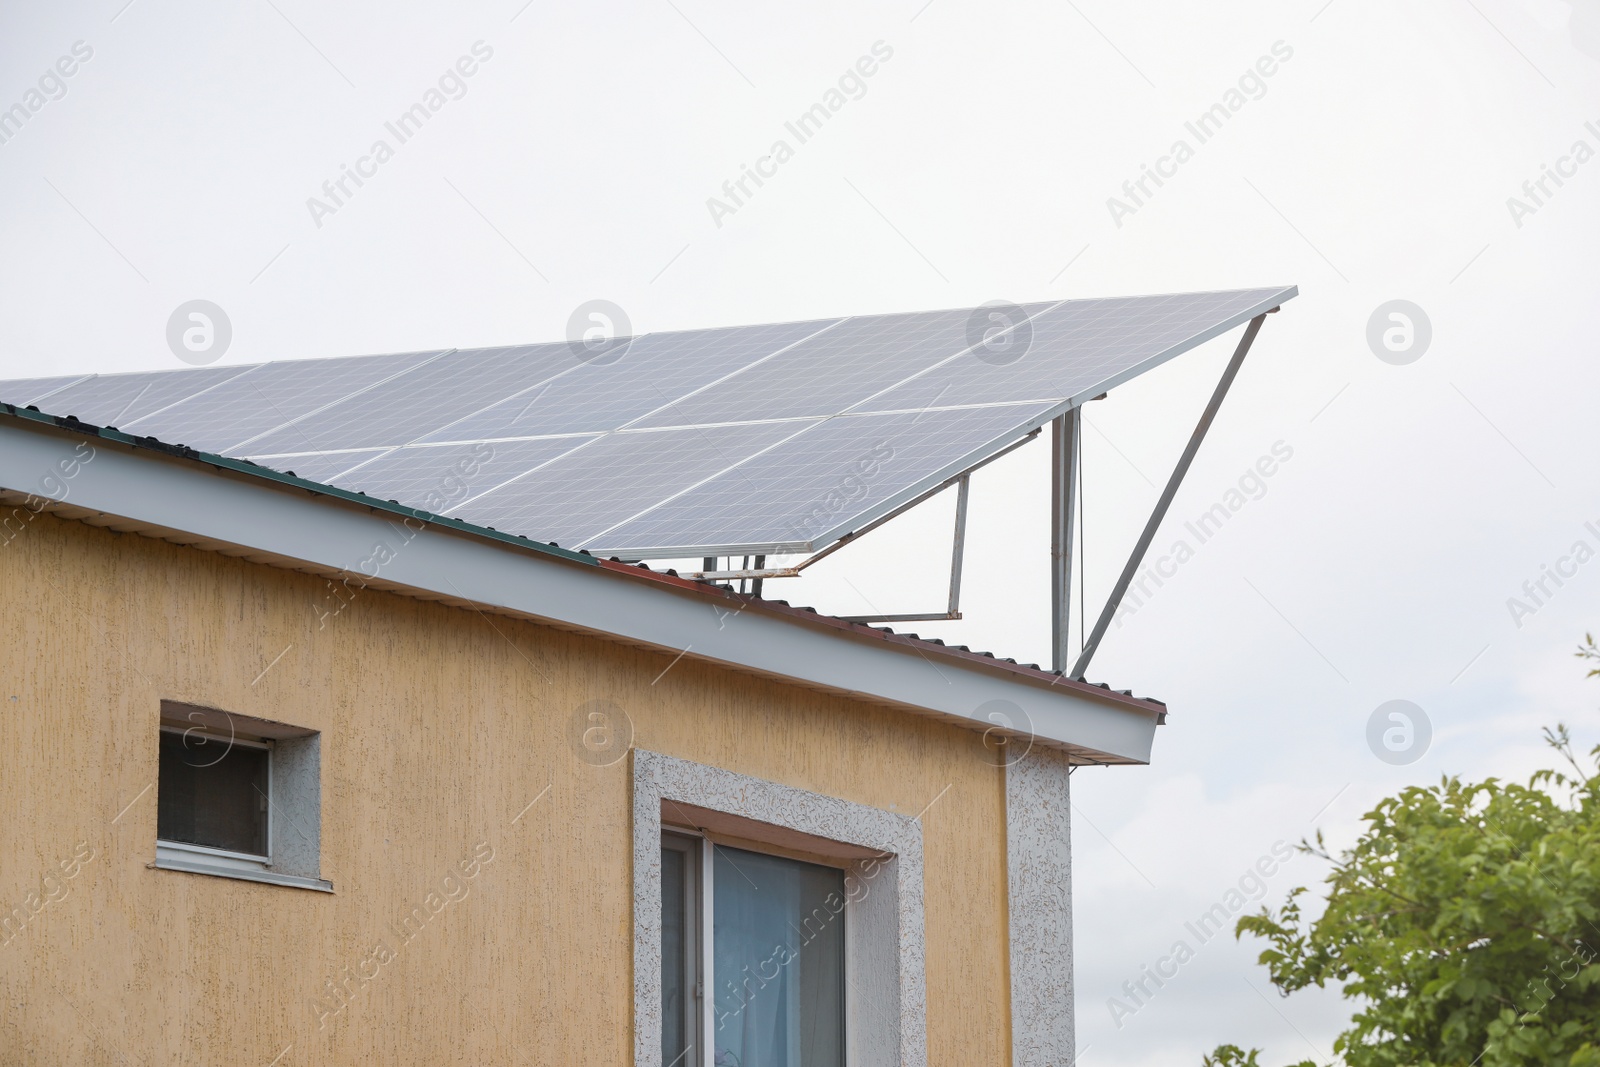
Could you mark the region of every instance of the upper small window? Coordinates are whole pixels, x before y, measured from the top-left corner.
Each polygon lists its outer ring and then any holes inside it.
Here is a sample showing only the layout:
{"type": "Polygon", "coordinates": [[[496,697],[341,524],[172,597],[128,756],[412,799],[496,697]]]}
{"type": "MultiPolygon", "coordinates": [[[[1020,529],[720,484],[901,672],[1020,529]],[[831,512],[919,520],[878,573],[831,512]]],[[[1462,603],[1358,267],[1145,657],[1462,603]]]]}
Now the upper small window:
{"type": "Polygon", "coordinates": [[[182,728],[168,726],[160,731],[158,837],[161,841],[199,846],[269,861],[268,831],[271,748],[265,743],[236,737],[218,736],[194,726],[182,728]]]}
{"type": "Polygon", "coordinates": [[[261,719],[163,701],[158,747],[156,867],[327,890],[332,887],[320,877],[320,735],[314,731],[261,719]]]}

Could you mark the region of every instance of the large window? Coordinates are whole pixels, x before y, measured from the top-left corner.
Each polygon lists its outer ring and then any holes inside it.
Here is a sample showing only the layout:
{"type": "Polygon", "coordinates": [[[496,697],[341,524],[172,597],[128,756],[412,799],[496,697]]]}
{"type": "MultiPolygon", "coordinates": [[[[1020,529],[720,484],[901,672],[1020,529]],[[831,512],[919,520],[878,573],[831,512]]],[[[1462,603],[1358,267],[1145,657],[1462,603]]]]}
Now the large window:
{"type": "Polygon", "coordinates": [[[845,872],[838,868],[718,844],[705,837],[668,831],[662,834],[662,1062],[665,1067],[843,1067],[845,1054],[845,872]]]}
{"type": "Polygon", "coordinates": [[[632,754],[634,1057],[639,1067],[843,1067],[927,1067],[921,823],[910,816],[638,748],[632,754]]]}

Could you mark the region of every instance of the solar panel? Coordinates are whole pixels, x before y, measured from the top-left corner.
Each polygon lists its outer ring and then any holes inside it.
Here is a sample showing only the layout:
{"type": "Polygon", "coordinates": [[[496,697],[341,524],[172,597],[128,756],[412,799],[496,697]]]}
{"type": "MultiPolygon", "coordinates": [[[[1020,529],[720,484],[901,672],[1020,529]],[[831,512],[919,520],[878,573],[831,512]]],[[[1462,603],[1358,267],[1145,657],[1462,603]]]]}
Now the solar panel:
{"type": "Polygon", "coordinates": [[[256,464],[281,473],[291,473],[308,481],[332,484],[334,479],[343,472],[386,453],[388,449],[365,449],[315,453],[303,453],[287,455],[238,457],[247,459],[256,464]]]}
{"type": "Polygon", "coordinates": [[[568,344],[556,343],[453,352],[428,361],[414,370],[238,446],[266,453],[403,445],[513,395],[520,394],[575,364],[576,358],[568,344]]]}
{"type": "Polygon", "coordinates": [[[1038,303],[996,314],[986,309],[962,309],[642,335],[594,359],[564,343],[0,383],[0,398],[63,415],[257,462],[263,466],[536,539],[634,559],[815,550],[907,503],[1025,436],[1051,418],[1294,297],[1296,288],[1280,288],[1038,303]],[[1006,321],[1016,325],[992,347],[983,345],[984,332],[1006,321]]]}
{"type": "Polygon", "coordinates": [[[0,400],[22,406],[33,405],[71,385],[88,379],[93,375],[72,375],[68,376],[17,380],[0,384],[0,400]]]}
{"type": "Polygon", "coordinates": [[[1047,404],[837,417],[822,421],[740,466],[658,506],[583,546],[601,555],[622,554],[639,559],[742,552],[794,552],[830,542],[858,527],[858,515],[888,512],[916,495],[907,485],[930,480],[936,485],[983,459],[1020,436],[1017,427],[1035,428],[1053,410],[1047,404]]]}
{"type": "Polygon", "coordinates": [[[247,365],[171,371],[145,372],[95,376],[55,392],[47,398],[50,414],[74,416],[90,424],[121,427],[184,398],[253,369],[247,365]]]}
{"type": "Polygon", "coordinates": [[[637,337],[607,362],[582,362],[544,384],[421,438],[425,441],[476,440],[617,429],[693,391],[718,380],[825,328],[829,323],[806,322],[752,327],[686,331],[637,337]]]}
{"type": "Polygon", "coordinates": [[[381,452],[329,479],[333,485],[445,515],[464,502],[528,472],[589,441],[593,436],[573,436],[519,441],[480,441],[467,444],[412,446],[381,452]]]}
{"type": "Polygon", "coordinates": [[[1031,341],[996,360],[983,350],[965,353],[860,404],[859,410],[909,410],[935,404],[1012,402],[1024,399],[1068,400],[1098,395],[1175,354],[1200,344],[1279,304],[1282,290],[1255,291],[1070,301],[1029,317],[1031,341]]]}
{"type": "Polygon", "coordinates": [[[580,548],[610,528],[632,519],[641,511],[720,474],[812,424],[801,422],[767,422],[748,425],[675,429],[651,432],[633,431],[605,435],[539,469],[461,505],[451,513],[470,522],[516,532],[537,528],[541,539],[547,538],[565,547],[580,548]]]}
{"type": "MultiPolygon", "coordinates": [[[[871,316],[848,320],[817,333],[771,359],[678,402],[641,422],[645,427],[723,422],[758,412],[764,418],[823,416],[837,413],[916,372],[969,348],[967,325],[972,313],[970,308],[939,312],[871,316]]],[[[1035,312],[1051,305],[1029,305],[1035,312]]]]}
{"type": "MultiPolygon", "coordinates": [[[[235,446],[360,392],[444,353],[436,351],[394,355],[267,363],[121,426],[126,431],[208,451],[228,452],[235,446]]],[[[286,429],[285,437],[294,437],[293,428],[286,429]]]]}

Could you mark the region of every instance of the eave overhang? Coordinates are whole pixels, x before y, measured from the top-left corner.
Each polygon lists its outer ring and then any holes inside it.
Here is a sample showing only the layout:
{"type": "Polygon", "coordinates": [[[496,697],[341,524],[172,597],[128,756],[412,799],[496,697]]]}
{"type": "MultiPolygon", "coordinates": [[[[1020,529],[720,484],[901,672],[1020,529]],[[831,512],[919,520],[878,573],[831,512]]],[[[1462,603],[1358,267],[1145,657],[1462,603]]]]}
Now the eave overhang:
{"type": "Polygon", "coordinates": [[[1165,718],[1165,705],[1041,670],[729,592],[718,587],[607,561],[311,482],[234,460],[0,404],[0,497],[20,506],[326,577],[355,576],[366,586],[532,620],[857,698],[1067,751],[1084,764],[1141,764],[1149,762],[1155,729],[1165,718]],[[93,446],[92,460],[84,461],[83,443],[93,446]]]}

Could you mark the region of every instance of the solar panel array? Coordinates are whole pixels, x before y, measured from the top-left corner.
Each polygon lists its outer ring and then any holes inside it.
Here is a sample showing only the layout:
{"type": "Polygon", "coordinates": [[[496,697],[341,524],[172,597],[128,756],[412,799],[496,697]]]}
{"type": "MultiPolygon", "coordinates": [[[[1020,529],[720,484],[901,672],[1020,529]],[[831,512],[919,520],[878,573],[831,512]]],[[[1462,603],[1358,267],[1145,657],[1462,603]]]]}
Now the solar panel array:
{"type": "Polygon", "coordinates": [[[1015,329],[983,337],[988,311],[965,309],[642,335],[598,358],[565,343],[0,382],[0,400],[230,457],[529,538],[631,559],[813,551],[876,519],[1004,448],[1061,413],[1294,297],[1294,287],[1030,304],[1010,312],[1015,329]]]}

